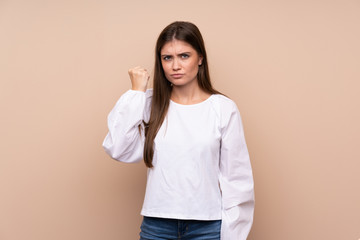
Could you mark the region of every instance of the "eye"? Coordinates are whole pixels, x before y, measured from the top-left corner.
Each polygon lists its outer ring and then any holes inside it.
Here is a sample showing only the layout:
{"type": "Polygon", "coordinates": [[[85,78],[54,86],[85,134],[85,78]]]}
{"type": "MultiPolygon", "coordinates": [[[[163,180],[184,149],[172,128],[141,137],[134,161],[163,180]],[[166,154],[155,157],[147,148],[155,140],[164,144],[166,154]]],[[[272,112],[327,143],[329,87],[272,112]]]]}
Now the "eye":
{"type": "Polygon", "coordinates": [[[165,55],[167,56],[163,56],[163,60],[167,61],[170,60],[171,60],[171,56],[165,55]]]}
{"type": "Polygon", "coordinates": [[[185,59],[190,57],[189,56],[188,54],[187,54],[181,54],[181,58],[185,59]]]}

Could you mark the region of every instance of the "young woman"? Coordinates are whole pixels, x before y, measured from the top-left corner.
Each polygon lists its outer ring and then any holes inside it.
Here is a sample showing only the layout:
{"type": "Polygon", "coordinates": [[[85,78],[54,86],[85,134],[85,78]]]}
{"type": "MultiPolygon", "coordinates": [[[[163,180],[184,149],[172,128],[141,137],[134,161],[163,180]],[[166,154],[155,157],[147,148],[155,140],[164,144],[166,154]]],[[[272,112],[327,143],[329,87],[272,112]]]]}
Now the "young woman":
{"type": "Polygon", "coordinates": [[[103,143],[106,152],[114,159],[129,163],[138,162],[144,159],[148,171],[146,193],[141,213],[144,217],[141,227],[140,239],[160,239],[220,240],[246,240],[253,221],[254,199],[252,171],[239,112],[234,102],[214,89],[211,84],[206,53],[203,40],[199,30],[194,24],[187,22],[174,22],[166,27],[161,33],[157,41],[155,52],[154,89],[147,89],[149,75],[145,68],[138,67],[128,70],[133,88],[122,95],[108,117],[109,131],[103,143]]]}

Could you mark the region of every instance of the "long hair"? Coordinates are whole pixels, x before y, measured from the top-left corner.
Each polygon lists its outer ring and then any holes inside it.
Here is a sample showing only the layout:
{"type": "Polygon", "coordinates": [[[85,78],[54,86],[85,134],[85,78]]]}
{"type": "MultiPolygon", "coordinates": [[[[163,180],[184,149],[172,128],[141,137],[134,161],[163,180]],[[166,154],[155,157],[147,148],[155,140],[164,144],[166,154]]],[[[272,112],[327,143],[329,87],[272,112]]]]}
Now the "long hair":
{"type": "Polygon", "coordinates": [[[192,46],[203,59],[198,71],[197,78],[199,87],[204,91],[210,94],[221,94],[214,89],[211,84],[208,65],[207,57],[204,42],[201,34],[198,28],[193,24],[189,22],[177,21],[167,26],[160,34],[157,40],[155,51],[155,60],[154,75],[153,94],[152,98],[150,118],[148,123],[145,123],[145,141],[143,158],[146,166],[150,168],[153,167],[152,163],[154,152],[154,140],[164,120],[168,110],[172,88],[171,83],[166,79],[161,60],[161,50],[164,45],[174,39],[186,42],[192,46]]]}

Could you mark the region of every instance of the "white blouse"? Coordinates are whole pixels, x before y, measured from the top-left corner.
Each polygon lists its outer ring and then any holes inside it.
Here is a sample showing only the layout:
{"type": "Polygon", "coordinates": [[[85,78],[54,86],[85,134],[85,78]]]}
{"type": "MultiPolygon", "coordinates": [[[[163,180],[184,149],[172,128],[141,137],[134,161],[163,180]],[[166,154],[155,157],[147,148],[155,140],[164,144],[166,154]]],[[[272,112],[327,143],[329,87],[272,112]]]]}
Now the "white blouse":
{"type": "MultiPolygon", "coordinates": [[[[252,172],[240,115],[235,103],[223,95],[214,94],[201,103],[190,105],[183,105],[170,101],[167,115],[154,141],[153,169],[148,169],[146,192],[141,214],[145,216],[181,219],[212,220],[222,219],[221,240],[246,240],[253,221],[254,201],[253,181],[252,172]]],[[[147,122],[150,116],[152,89],[145,92],[130,90],[121,96],[108,117],[108,123],[109,131],[103,143],[106,152],[113,158],[120,161],[130,163],[142,161],[144,144],[143,120],[147,122]],[[141,133],[137,126],[141,125],[141,133]]]]}

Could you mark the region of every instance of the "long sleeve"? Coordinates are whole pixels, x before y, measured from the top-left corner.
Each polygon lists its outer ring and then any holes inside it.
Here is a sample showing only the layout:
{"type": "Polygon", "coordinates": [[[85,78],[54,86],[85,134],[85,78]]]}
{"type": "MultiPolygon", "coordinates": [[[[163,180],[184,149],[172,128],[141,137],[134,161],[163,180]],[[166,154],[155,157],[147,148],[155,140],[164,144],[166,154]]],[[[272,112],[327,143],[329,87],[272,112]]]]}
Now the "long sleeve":
{"type": "Polygon", "coordinates": [[[254,186],[251,166],[248,152],[245,140],[241,118],[235,103],[233,103],[227,106],[227,108],[223,123],[220,158],[220,175],[219,179],[222,196],[222,219],[221,240],[246,240],[252,226],[254,209],[254,186]]]}
{"type": "Polygon", "coordinates": [[[147,121],[149,116],[152,91],[148,89],[146,93],[139,91],[129,90],[123,94],[117,102],[115,106],[108,115],[108,127],[109,131],[106,136],[103,142],[103,146],[105,150],[110,156],[116,160],[129,163],[138,162],[142,160],[143,156],[144,139],[143,120],[147,121]]]}

